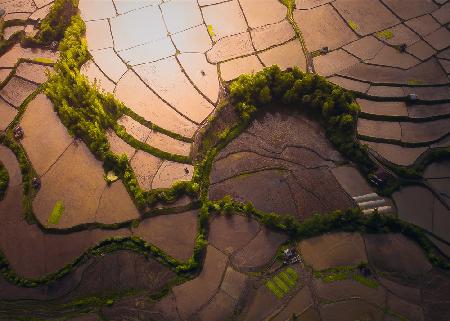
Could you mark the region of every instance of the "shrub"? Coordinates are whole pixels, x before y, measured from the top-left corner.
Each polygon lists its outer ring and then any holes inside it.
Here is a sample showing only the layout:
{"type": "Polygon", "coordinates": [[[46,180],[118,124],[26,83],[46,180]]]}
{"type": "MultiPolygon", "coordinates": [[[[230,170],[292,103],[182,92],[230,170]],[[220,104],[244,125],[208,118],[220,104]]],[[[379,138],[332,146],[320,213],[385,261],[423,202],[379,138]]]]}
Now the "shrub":
{"type": "Polygon", "coordinates": [[[0,200],[1,202],[4,198],[8,187],[9,181],[9,176],[7,171],[4,165],[0,162],[0,200]]]}
{"type": "Polygon", "coordinates": [[[361,169],[366,175],[376,170],[376,164],[369,158],[367,150],[355,140],[356,118],[360,108],[354,101],[354,97],[347,91],[329,82],[324,78],[314,74],[304,73],[297,68],[281,71],[278,66],[272,66],[252,75],[243,75],[230,84],[230,98],[242,120],[247,121],[258,111],[262,109],[270,103],[275,101],[294,110],[304,112],[317,120],[323,125],[330,140],[343,155],[360,165],[361,169]]]}
{"type": "Polygon", "coordinates": [[[54,41],[60,42],[64,38],[66,29],[70,26],[72,17],[76,15],[78,10],[78,0],[56,0],[51,8],[49,13],[40,23],[38,32],[35,37],[27,37],[23,40],[22,44],[27,47],[48,46],[54,41]]]}

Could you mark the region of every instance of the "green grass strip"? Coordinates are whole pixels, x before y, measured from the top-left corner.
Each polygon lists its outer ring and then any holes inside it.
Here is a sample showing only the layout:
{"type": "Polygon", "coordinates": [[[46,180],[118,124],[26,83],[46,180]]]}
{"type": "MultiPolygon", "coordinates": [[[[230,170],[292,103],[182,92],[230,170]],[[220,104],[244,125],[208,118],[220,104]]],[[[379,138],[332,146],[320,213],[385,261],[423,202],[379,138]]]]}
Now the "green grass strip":
{"type": "Polygon", "coordinates": [[[143,117],[136,113],[128,107],[124,106],[123,110],[123,114],[128,116],[142,125],[148,128],[163,134],[170,137],[184,142],[191,143],[193,142],[193,139],[171,131],[161,127],[149,121],[148,121],[143,117]]]}
{"type": "Polygon", "coordinates": [[[0,162],[0,201],[3,200],[7,190],[9,183],[9,175],[7,170],[5,166],[0,162]]]}
{"type": "Polygon", "coordinates": [[[265,283],[266,287],[279,299],[283,298],[284,297],[284,293],[278,288],[272,280],[270,280],[265,283]]]}
{"type": "Polygon", "coordinates": [[[349,25],[351,29],[355,31],[359,29],[359,27],[357,23],[351,20],[348,20],[348,25],[349,25]]]}
{"type": "Polygon", "coordinates": [[[392,31],[388,29],[382,31],[380,31],[376,33],[377,37],[383,39],[388,40],[394,37],[394,35],[392,31]]]}
{"type": "Polygon", "coordinates": [[[274,276],[272,280],[273,280],[278,287],[286,294],[290,291],[289,287],[287,286],[279,276],[274,276]]]}
{"type": "Polygon", "coordinates": [[[379,284],[375,279],[367,278],[359,274],[353,274],[353,279],[358,282],[368,287],[376,289],[377,287],[378,289],[379,284]]]}
{"type": "Polygon", "coordinates": [[[293,268],[289,267],[288,267],[285,272],[290,276],[290,278],[294,280],[295,281],[299,280],[298,279],[298,275],[297,273],[293,268]]]}
{"type": "Polygon", "coordinates": [[[126,131],[122,126],[116,125],[114,130],[118,137],[119,137],[129,145],[139,150],[141,150],[159,158],[185,164],[191,164],[192,160],[186,156],[174,154],[166,152],[154,147],[140,141],[129,134],[126,131]]]}
{"type": "Polygon", "coordinates": [[[286,271],[284,271],[279,274],[279,277],[291,288],[295,287],[296,283],[296,281],[292,279],[286,271]]]}
{"type": "Polygon", "coordinates": [[[340,281],[344,280],[348,278],[348,273],[344,271],[340,271],[332,274],[327,275],[322,278],[323,281],[327,283],[331,283],[333,282],[340,281]]]}
{"type": "Polygon", "coordinates": [[[213,26],[211,25],[207,25],[207,29],[208,33],[212,38],[213,36],[214,38],[215,34],[213,30],[213,26]]]}
{"type": "Polygon", "coordinates": [[[59,222],[63,214],[65,209],[63,201],[57,201],[49,217],[48,222],[50,224],[57,225],[59,222]]]}

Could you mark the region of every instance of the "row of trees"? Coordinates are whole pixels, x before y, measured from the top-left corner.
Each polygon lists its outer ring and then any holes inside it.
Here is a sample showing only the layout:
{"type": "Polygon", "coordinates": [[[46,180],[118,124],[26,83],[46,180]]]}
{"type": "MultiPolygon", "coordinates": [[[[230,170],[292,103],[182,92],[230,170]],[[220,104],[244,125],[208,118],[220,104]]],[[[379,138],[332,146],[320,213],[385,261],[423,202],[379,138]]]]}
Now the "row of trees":
{"type": "Polygon", "coordinates": [[[241,76],[235,81],[230,84],[230,98],[243,120],[248,120],[258,111],[270,105],[274,107],[285,105],[294,110],[304,112],[317,120],[323,125],[330,140],[340,152],[361,166],[364,173],[368,174],[375,170],[375,165],[368,156],[367,150],[356,141],[355,136],[357,115],[360,107],[354,102],[354,98],[351,93],[329,82],[321,76],[300,71],[297,67],[282,72],[278,66],[271,66],[255,74],[241,76]]]}
{"type": "Polygon", "coordinates": [[[0,162],[0,201],[2,201],[6,193],[8,187],[9,181],[9,176],[7,171],[4,165],[0,162]]]}

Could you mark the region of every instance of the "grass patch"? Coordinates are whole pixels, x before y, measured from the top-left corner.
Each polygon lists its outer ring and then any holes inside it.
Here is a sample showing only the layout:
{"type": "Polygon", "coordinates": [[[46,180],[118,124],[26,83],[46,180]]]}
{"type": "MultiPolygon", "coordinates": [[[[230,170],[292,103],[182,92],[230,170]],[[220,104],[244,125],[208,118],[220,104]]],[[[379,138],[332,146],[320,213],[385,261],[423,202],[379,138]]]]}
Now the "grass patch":
{"type": "Polygon", "coordinates": [[[25,37],[22,42],[23,46],[28,47],[33,47],[50,46],[54,41],[59,42],[64,38],[66,29],[69,27],[72,21],[72,17],[76,15],[78,10],[78,0],[56,0],[53,4],[48,15],[40,22],[38,33],[33,37],[25,37]]]}
{"type": "Polygon", "coordinates": [[[351,20],[350,21],[349,19],[348,24],[352,30],[357,31],[359,28],[358,24],[355,22],[351,20]]]}
{"type": "Polygon", "coordinates": [[[56,225],[58,224],[63,214],[65,209],[63,201],[59,201],[61,200],[57,201],[49,217],[48,222],[49,224],[56,225]]]}
{"type": "Polygon", "coordinates": [[[279,274],[279,277],[291,288],[295,287],[296,284],[296,280],[291,279],[290,275],[285,271],[284,271],[279,274]]]}
{"type": "Polygon", "coordinates": [[[330,283],[343,280],[348,279],[353,271],[354,271],[355,267],[351,266],[345,266],[343,267],[339,267],[327,269],[323,271],[315,271],[314,273],[314,277],[318,278],[327,283],[330,283]]]}
{"type": "Polygon", "coordinates": [[[409,79],[411,80],[407,80],[407,84],[412,86],[417,85],[423,85],[423,81],[414,79],[409,79]]]}
{"type": "Polygon", "coordinates": [[[376,33],[377,37],[381,39],[388,40],[394,37],[394,35],[392,31],[388,29],[382,31],[380,31],[376,33]]]}
{"type": "Polygon", "coordinates": [[[293,269],[289,267],[285,270],[279,273],[266,282],[266,286],[279,300],[286,295],[290,290],[296,286],[298,278],[297,272],[293,269]]]}
{"type": "Polygon", "coordinates": [[[352,277],[353,277],[354,280],[368,287],[373,288],[375,289],[379,287],[379,283],[374,279],[365,277],[363,275],[355,273],[352,277]]]}
{"type": "Polygon", "coordinates": [[[314,277],[318,278],[327,283],[330,283],[349,279],[353,279],[361,284],[371,288],[378,288],[379,284],[376,279],[366,277],[362,275],[358,272],[358,266],[342,266],[328,269],[321,271],[314,271],[314,277]]]}
{"type": "Polygon", "coordinates": [[[293,10],[294,10],[296,6],[295,5],[295,0],[279,0],[282,4],[286,6],[291,13],[292,11],[293,10]]]}
{"type": "Polygon", "coordinates": [[[272,279],[277,286],[286,294],[288,293],[290,289],[288,285],[286,285],[284,281],[277,275],[278,276],[273,277],[273,279],[272,279]]]}
{"type": "Polygon", "coordinates": [[[1,202],[4,198],[5,197],[9,182],[9,175],[7,171],[5,166],[0,162],[0,200],[1,202]]]}
{"type": "Polygon", "coordinates": [[[289,275],[289,277],[295,281],[299,280],[298,279],[298,275],[297,272],[293,269],[294,268],[288,267],[285,272],[289,275]]]}
{"type": "Polygon", "coordinates": [[[50,65],[55,63],[56,62],[49,58],[36,58],[32,60],[35,62],[44,64],[48,65],[46,64],[50,65]]]}
{"type": "Polygon", "coordinates": [[[211,25],[207,25],[207,29],[208,33],[210,36],[210,37],[214,37],[215,35],[214,31],[213,30],[213,26],[211,25]]]}
{"type": "Polygon", "coordinates": [[[270,280],[265,283],[265,284],[268,289],[279,299],[283,298],[284,296],[284,292],[279,288],[278,288],[272,280],[270,280]]]}

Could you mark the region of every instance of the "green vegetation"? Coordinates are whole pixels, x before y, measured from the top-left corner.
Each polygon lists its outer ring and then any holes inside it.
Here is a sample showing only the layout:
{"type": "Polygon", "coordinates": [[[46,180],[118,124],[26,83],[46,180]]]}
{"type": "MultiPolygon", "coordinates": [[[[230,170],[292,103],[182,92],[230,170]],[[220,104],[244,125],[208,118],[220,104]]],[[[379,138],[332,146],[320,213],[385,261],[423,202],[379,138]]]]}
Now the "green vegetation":
{"type": "Polygon", "coordinates": [[[85,25],[81,18],[77,15],[72,18],[71,25],[67,28],[64,39],[60,42],[60,59],[54,66],[54,70],[45,86],[45,92],[52,102],[58,115],[63,123],[72,134],[83,140],[94,155],[104,163],[105,172],[113,171],[123,182],[138,207],[143,209],[154,204],[159,201],[172,202],[184,193],[193,193],[190,183],[178,183],[168,190],[161,190],[145,191],[140,188],[132,168],[129,163],[126,155],[117,155],[111,152],[106,133],[106,129],[114,129],[118,135],[132,146],[163,158],[186,163],[191,161],[186,157],[167,153],[147,145],[135,139],[131,136],[121,127],[117,125],[117,121],[124,113],[128,109],[111,94],[100,93],[80,72],[80,68],[89,58],[86,41],[83,37],[85,30],[85,25]]]}
{"type": "Polygon", "coordinates": [[[0,162],[0,200],[1,202],[4,198],[8,187],[9,181],[9,175],[7,170],[5,166],[0,162]]]}
{"type": "Polygon", "coordinates": [[[357,114],[360,108],[354,101],[354,97],[347,91],[329,82],[323,77],[313,74],[306,74],[295,68],[283,72],[275,65],[253,75],[242,75],[237,80],[230,84],[230,97],[243,121],[249,121],[256,112],[268,107],[282,108],[284,106],[307,114],[317,120],[325,129],[329,139],[337,149],[345,156],[356,163],[364,174],[368,175],[376,171],[377,166],[369,157],[366,147],[362,146],[355,138],[357,114]]]}
{"type": "Polygon", "coordinates": [[[283,5],[287,7],[287,9],[286,18],[293,28],[302,48],[302,50],[304,54],[307,59],[307,65],[308,63],[308,59],[311,55],[308,50],[307,46],[300,28],[299,27],[295,19],[294,18],[294,10],[296,6],[295,1],[296,0],[279,0],[283,5]]]}
{"type": "Polygon", "coordinates": [[[108,184],[112,184],[113,183],[119,179],[117,175],[112,171],[108,171],[108,173],[104,176],[105,180],[108,184]]]}
{"type": "MultiPolygon", "coordinates": [[[[338,210],[326,215],[316,214],[300,222],[295,218],[291,216],[283,216],[272,213],[266,213],[258,210],[250,203],[242,203],[233,201],[227,206],[231,206],[233,213],[240,213],[246,216],[251,217],[268,227],[275,230],[281,231],[289,235],[293,241],[298,241],[331,232],[341,231],[346,232],[355,232],[381,234],[388,233],[400,233],[413,240],[421,247],[431,263],[435,266],[446,270],[450,270],[450,261],[441,255],[426,235],[423,229],[417,226],[401,220],[393,216],[376,213],[369,215],[363,215],[360,209],[356,208],[344,211],[338,210]]],[[[224,201],[218,201],[209,203],[211,210],[218,212],[223,211],[224,201]]]]}
{"type": "Polygon", "coordinates": [[[293,268],[289,267],[287,269],[282,271],[270,279],[265,283],[266,287],[279,299],[283,298],[290,290],[296,286],[298,279],[298,274],[293,268]]]}
{"type": "Polygon", "coordinates": [[[291,288],[295,287],[296,283],[298,279],[298,275],[296,271],[293,268],[289,267],[284,271],[280,272],[279,277],[291,288]]]}
{"type": "MultiPolygon", "coordinates": [[[[106,136],[106,129],[113,129],[131,144],[139,145],[117,123],[118,118],[126,114],[148,127],[184,141],[192,140],[164,130],[146,121],[119,102],[112,95],[100,93],[81,74],[78,68],[90,58],[84,38],[85,25],[78,15],[73,15],[59,45],[60,59],[55,66],[55,70],[45,87],[45,91],[52,101],[61,120],[71,133],[82,139],[97,158],[103,161],[106,174],[111,172],[122,180],[138,206],[143,209],[159,201],[172,202],[185,193],[199,197],[198,231],[195,243],[193,256],[186,262],[179,262],[156,247],[136,237],[107,239],[88,251],[58,272],[37,280],[24,279],[13,272],[4,256],[0,255],[0,270],[7,280],[21,286],[32,287],[53,282],[65,275],[90,258],[123,249],[131,250],[146,256],[150,256],[184,276],[190,276],[199,271],[207,242],[209,218],[213,212],[240,213],[256,219],[267,227],[287,233],[293,241],[311,237],[332,231],[356,231],[372,233],[400,232],[417,241],[433,264],[444,269],[450,269],[450,263],[439,255],[431,243],[420,228],[392,217],[379,215],[363,216],[359,210],[337,211],[324,216],[316,215],[302,222],[292,217],[257,211],[251,203],[242,204],[229,197],[215,202],[208,201],[209,176],[213,161],[219,151],[246,129],[258,112],[262,112],[269,107],[286,107],[306,113],[317,120],[325,129],[330,140],[340,152],[358,164],[363,172],[368,175],[376,171],[376,165],[368,156],[367,150],[355,140],[355,125],[358,109],[350,93],[316,75],[306,74],[295,68],[283,73],[276,65],[254,75],[244,75],[230,85],[231,101],[236,107],[236,122],[204,138],[202,150],[197,160],[192,182],[178,182],[170,189],[161,189],[148,192],[141,190],[125,155],[118,156],[111,152],[106,136]]],[[[16,154],[22,171],[25,195],[32,195],[31,179],[35,173],[21,145],[14,140],[9,134],[0,136],[0,142],[6,145],[16,154]]],[[[289,267],[267,282],[266,286],[278,297],[282,297],[298,282],[298,274],[289,267]]],[[[372,280],[359,277],[354,277],[358,282],[370,284],[372,280]]],[[[62,213],[61,206],[55,206],[55,217],[62,213]]],[[[53,12],[57,12],[58,8],[63,1],[56,0],[53,12]]],[[[216,117],[211,119],[211,126],[222,121],[216,117]]],[[[289,7],[294,5],[293,0],[282,0],[289,7]]],[[[130,221],[127,226],[136,226],[140,221],[130,221]]],[[[157,149],[147,150],[152,153],[160,153],[157,149]]],[[[31,196],[27,207],[31,210],[31,196]]],[[[170,158],[178,155],[162,155],[170,158]]],[[[66,21],[64,14],[60,21],[66,21]]],[[[50,17],[48,21],[56,21],[50,17]]]]}
{"type": "Polygon", "coordinates": [[[166,135],[172,138],[179,140],[183,142],[192,143],[194,139],[186,137],[185,137],[181,135],[160,127],[146,120],[141,116],[136,113],[129,108],[125,106],[123,110],[124,115],[126,115],[130,117],[142,125],[150,129],[155,131],[166,135]]]}
{"type": "Polygon", "coordinates": [[[289,11],[293,11],[295,8],[295,0],[278,0],[289,9],[287,10],[289,11]]]}
{"type": "Polygon", "coordinates": [[[376,33],[377,37],[381,39],[388,40],[394,37],[394,35],[392,31],[388,29],[382,31],[380,31],[376,33]]]}
{"type": "Polygon", "coordinates": [[[379,284],[376,280],[372,278],[368,278],[360,274],[356,274],[358,273],[352,275],[352,278],[356,281],[368,287],[373,288],[378,288],[379,284]]]}
{"type": "Polygon", "coordinates": [[[349,20],[348,23],[349,27],[353,30],[355,31],[359,29],[359,27],[357,23],[351,20],[349,20]]]}
{"type": "Polygon", "coordinates": [[[144,151],[150,154],[160,158],[170,160],[175,162],[189,164],[193,161],[188,157],[181,155],[172,154],[158,149],[147,144],[139,140],[128,134],[123,126],[116,125],[114,128],[117,135],[119,137],[128,144],[136,149],[144,151]]]}
{"type": "Polygon", "coordinates": [[[36,177],[36,173],[28,159],[24,149],[13,137],[11,130],[0,135],[0,143],[10,149],[15,155],[18,161],[21,172],[22,178],[23,191],[24,199],[23,197],[24,216],[26,220],[30,223],[34,223],[34,217],[32,214],[32,202],[33,190],[31,184],[32,178],[36,177]]]}
{"type": "Polygon", "coordinates": [[[142,255],[146,257],[150,256],[157,261],[162,264],[173,270],[177,270],[181,263],[175,259],[166,254],[160,249],[155,246],[149,244],[137,237],[133,236],[134,237],[113,237],[104,240],[97,245],[89,249],[83,254],[60,270],[54,273],[46,275],[45,277],[37,279],[30,279],[19,276],[12,270],[4,255],[0,251],[0,271],[8,281],[19,286],[26,287],[35,287],[51,283],[63,277],[81,265],[85,263],[91,258],[100,256],[120,250],[128,250],[142,255]]]}
{"type": "Polygon", "coordinates": [[[272,280],[268,280],[265,284],[268,289],[279,299],[283,298],[285,294],[280,288],[278,288],[272,280]]]}
{"type": "Polygon", "coordinates": [[[411,80],[407,80],[407,84],[411,86],[414,86],[423,85],[423,81],[421,80],[413,79],[409,79],[411,80]]]}
{"type": "Polygon", "coordinates": [[[350,274],[354,271],[354,267],[346,266],[347,267],[342,267],[332,268],[322,271],[314,271],[314,276],[315,278],[319,278],[325,282],[329,283],[343,280],[348,279],[350,274]]]}
{"type": "Polygon", "coordinates": [[[214,31],[213,30],[213,26],[211,25],[207,25],[207,29],[208,33],[210,36],[210,37],[214,37],[215,35],[214,31]]]}
{"type": "Polygon", "coordinates": [[[57,201],[49,217],[48,222],[49,224],[56,225],[58,224],[64,212],[64,205],[63,201],[57,201]]]}
{"type": "Polygon", "coordinates": [[[0,55],[4,54],[8,51],[17,43],[22,39],[24,33],[23,31],[14,33],[10,38],[6,40],[3,37],[3,33],[4,25],[0,20],[0,28],[2,35],[0,41],[0,55]]]}
{"type": "Polygon", "coordinates": [[[54,41],[59,42],[64,38],[66,29],[68,28],[72,21],[72,17],[75,16],[78,10],[78,0],[56,0],[52,6],[49,13],[39,24],[39,30],[35,37],[26,37],[21,43],[26,47],[31,47],[50,46],[54,41]]]}
{"type": "Polygon", "coordinates": [[[368,287],[372,288],[376,288],[380,285],[377,280],[373,278],[369,278],[364,276],[357,271],[360,266],[366,266],[366,264],[361,264],[358,266],[344,266],[332,268],[321,271],[314,271],[314,277],[318,278],[327,283],[335,282],[350,279],[352,279],[368,287]]]}

